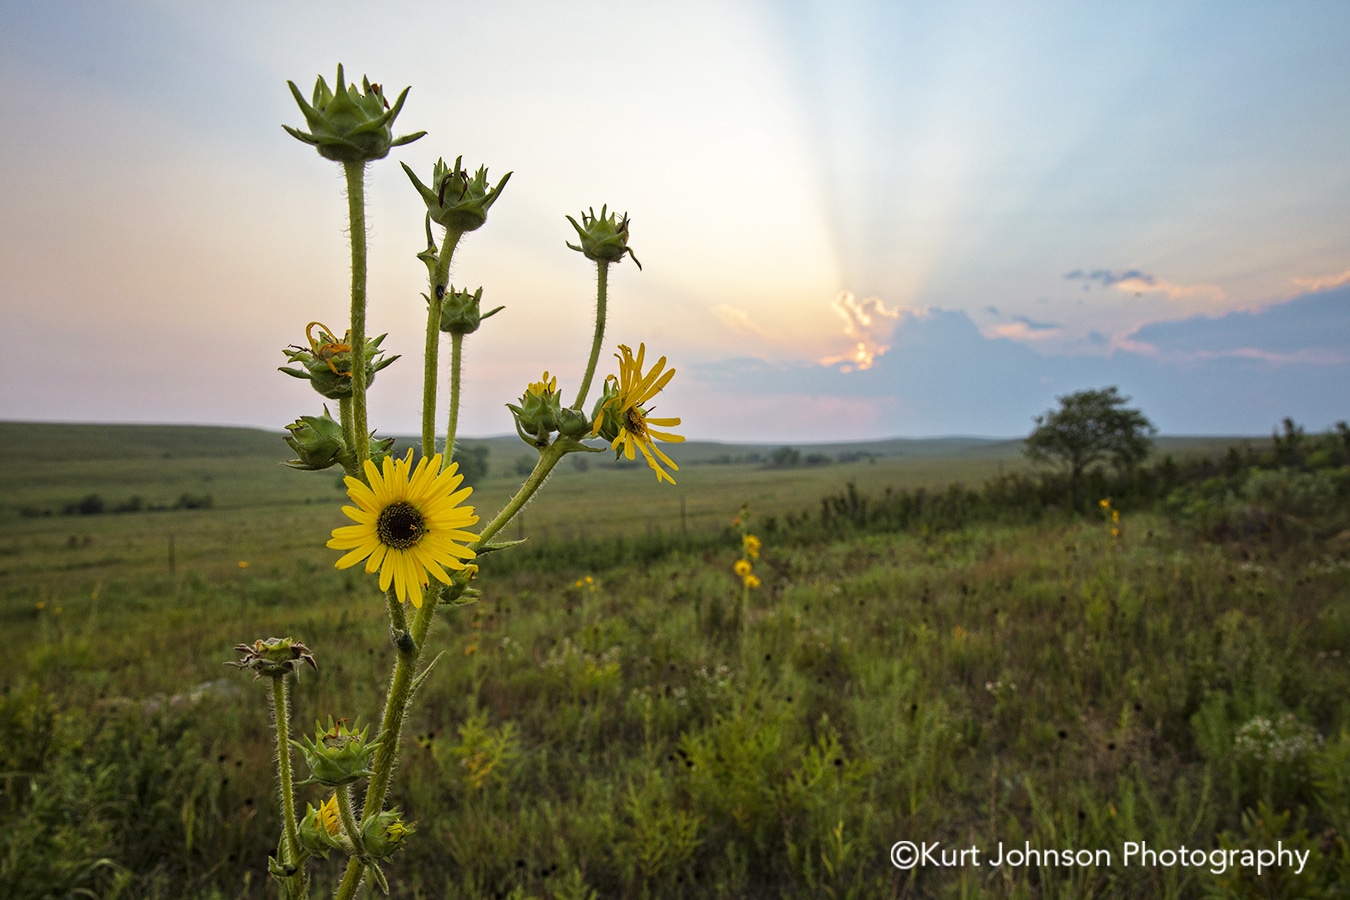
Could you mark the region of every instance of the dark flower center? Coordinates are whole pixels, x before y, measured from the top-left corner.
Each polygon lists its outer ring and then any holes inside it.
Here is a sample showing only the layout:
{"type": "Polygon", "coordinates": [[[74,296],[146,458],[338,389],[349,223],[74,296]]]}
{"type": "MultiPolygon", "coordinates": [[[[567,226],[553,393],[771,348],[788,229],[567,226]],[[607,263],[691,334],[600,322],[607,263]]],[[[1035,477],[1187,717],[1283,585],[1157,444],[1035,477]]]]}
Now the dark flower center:
{"type": "Polygon", "coordinates": [[[647,433],[644,412],[640,407],[634,406],[624,411],[623,420],[623,429],[638,438],[647,438],[647,433]]]}
{"type": "Polygon", "coordinates": [[[380,541],[391,548],[401,550],[414,546],[425,532],[425,519],[416,507],[405,501],[399,501],[388,506],[380,514],[376,524],[376,532],[380,541]]]}

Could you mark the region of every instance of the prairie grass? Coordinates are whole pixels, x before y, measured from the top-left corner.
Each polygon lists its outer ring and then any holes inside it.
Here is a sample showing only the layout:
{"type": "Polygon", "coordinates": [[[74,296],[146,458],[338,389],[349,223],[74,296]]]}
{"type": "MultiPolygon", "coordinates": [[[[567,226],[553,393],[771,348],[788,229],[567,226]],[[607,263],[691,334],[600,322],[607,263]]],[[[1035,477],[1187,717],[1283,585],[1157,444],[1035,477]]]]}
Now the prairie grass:
{"type": "MultiPolygon", "coordinates": [[[[1172,897],[1339,896],[1350,882],[1350,544],[1315,528],[1275,539],[1215,540],[1191,521],[1125,507],[1118,541],[1100,521],[1050,513],[1035,522],[889,531],[813,520],[810,540],[767,535],[743,624],[732,566],[742,549],[730,532],[638,562],[590,568],[561,545],[546,567],[502,565],[482,602],[448,612],[429,640],[443,656],[404,732],[410,745],[392,797],[419,829],[393,863],[401,897],[1172,897]],[[898,839],[966,845],[1109,849],[1113,867],[892,868],[886,851],[898,839]],[[1294,847],[1312,852],[1305,872],[1121,866],[1121,843],[1144,840],[1157,847],[1294,847]]],[[[293,690],[295,729],[319,715],[379,709],[389,650],[383,606],[366,579],[331,569],[331,555],[305,549],[332,512],[290,505],[296,545],[267,543],[281,509],[224,503],[210,509],[7,520],[0,635],[11,653],[0,682],[0,881],[6,897],[269,897],[266,863],[277,828],[266,689],[222,665],[235,642],[284,633],[306,641],[320,662],[293,690]],[[155,549],[164,527],[182,528],[177,571],[170,577],[155,549]],[[61,543],[71,524],[106,527],[88,547],[61,543]],[[120,555],[88,567],[68,565],[82,553],[120,555]]],[[[336,880],[336,861],[315,876],[336,880]]],[[[309,787],[300,804],[326,799],[309,787]]]]}

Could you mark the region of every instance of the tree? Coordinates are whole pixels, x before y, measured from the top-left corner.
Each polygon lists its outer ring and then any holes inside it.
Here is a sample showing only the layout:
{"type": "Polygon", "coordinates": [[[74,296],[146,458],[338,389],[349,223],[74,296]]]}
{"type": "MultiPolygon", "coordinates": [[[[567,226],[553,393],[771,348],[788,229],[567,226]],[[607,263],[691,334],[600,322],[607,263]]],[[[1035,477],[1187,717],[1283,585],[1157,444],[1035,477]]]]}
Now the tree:
{"type": "Polygon", "coordinates": [[[1157,429],[1140,411],[1125,407],[1130,398],[1120,395],[1115,386],[1099,390],[1085,390],[1058,398],[1060,407],[1035,418],[1036,427],[1026,440],[1025,453],[1031,460],[1060,465],[1069,474],[1071,504],[1077,508],[1079,487],[1083,473],[1096,464],[1108,461],[1122,471],[1137,465],[1149,456],[1157,429]]]}

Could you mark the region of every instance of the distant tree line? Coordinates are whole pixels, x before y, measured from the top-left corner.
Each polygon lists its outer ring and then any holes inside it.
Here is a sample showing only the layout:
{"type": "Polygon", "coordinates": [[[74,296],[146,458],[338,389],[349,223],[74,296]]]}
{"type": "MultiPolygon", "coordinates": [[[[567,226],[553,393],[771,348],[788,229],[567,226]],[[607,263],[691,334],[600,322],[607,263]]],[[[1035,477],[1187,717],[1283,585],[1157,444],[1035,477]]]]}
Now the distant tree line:
{"type": "MultiPolygon", "coordinates": [[[[1350,527],[1350,428],[1343,422],[1327,433],[1311,435],[1287,418],[1268,445],[1231,447],[1221,454],[1169,455],[1151,463],[1131,466],[1095,465],[1078,474],[1076,488],[1070,487],[1075,477],[1063,468],[1042,472],[1003,474],[974,487],[957,483],[940,489],[886,489],[879,494],[866,494],[853,482],[822,498],[817,508],[760,520],[756,530],[768,542],[783,545],[808,544],[850,533],[910,532],[936,535],[984,522],[1023,524],[1059,517],[1099,514],[1099,500],[1109,498],[1113,507],[1127,513],[1155,509],[1195,529],[1197,535],[1214,540],[1245,539],[1280,540],[1333,535],[1350,527]],[[1075,489],[1079,496],[1078,506],[1070,501],[1075,489]]],[[[653,562],[673,552],[709,552],[728,546],[736,536],[725,529],[709,533],[686,533],[656,529],[645,535],[614,538],[534,541],[494,557],[491,564],[504,570],[554,567],[596,571],[620,564],[653,562]]]]}
{"type": "Polygon", "coordinates": [[[66,502],[57,509],[31,504],[20,507],[20,515],[27,518],[49,517],[57,513],[67,516],[113,514],[190,509],[208,509],[214,506],[213,494],[182,493],[173,504],[147,502],[141,495],[134,495],[122,503],[108,504],[100,494],[91,493],[78,500],[66,502]]]}

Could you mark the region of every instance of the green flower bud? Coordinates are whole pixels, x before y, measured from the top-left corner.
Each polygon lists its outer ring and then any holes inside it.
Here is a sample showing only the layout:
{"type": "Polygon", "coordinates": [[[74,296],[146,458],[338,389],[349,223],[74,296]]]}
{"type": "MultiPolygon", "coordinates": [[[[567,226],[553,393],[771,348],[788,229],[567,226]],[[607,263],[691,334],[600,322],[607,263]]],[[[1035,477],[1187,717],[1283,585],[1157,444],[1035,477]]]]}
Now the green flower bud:
{"type": "MultiPolygon", "coordinates": [[[[305,329],[309,347],[293,345],[282,350],[290,362],[300,364],[303,368],[279,367],[279,370],[294,377],[309,380],[316,391],[326,398],[340,400],[351,396],[352,355],[349,331],[340,342],[327,326],[312,321],[305,329]],[[314,334],[316,327],[319,333],[317,339],[314,334]]],[[[380,345],[386,334],[366,340],[365,352],[367,373],[367,385],[373,383],[375,374],[395,361],[399,356],[376,358],[380,351],[380,345]]]]}
{"type": "Polygon", "coordinates": [[[235,650],[246,654],[239,661],[227,661],[225,664],[253,670],[255,679],[264,676],[281,677],[293,670],[299,678],[299,664],[306,663],[317,672],[317,665],[309,649],[302,643],[288,637],[259,639],[252,645],[244,643],[236,645],[235,650]]]}
{"type": "Polygon", "coordinates": [[[630,255],[641,270],[642,266],[628,244],[629,236],[629,219],[626,213],[620,220],[616,214],[607,214],[607,204],[598,218],[591,207],[582,217],[582,225],[570,216],[566,217],[580,236],[580,246],[567,243],[568,247],[583,253],[587,258],[599,262],[620,262],[625,254],[630,255]]]}
{"type": "Polygon", "coordinates": [[[407,836],[415,831],[415,826],[403,823],[400,810],[386,810],[372,817],[362,825],[362,839],[366,852],[375,859],[387,859],[397,850],[407,836]]]}
{"type": "Polygon", "coordinates": [[[303,416],[285,428],[291,433],[283,439],[297,455],[297,459],[284,463],[292,468],[315,471],[325,469],[349,460],[349,449],[346,445],[340,423],[332,419],[326,406],[322,416],[303,416]]]}
{"type": "Polygon", "coordinates": [[[308,804],[306,814],[298,824],[297,835],[302,848],[312,854],[326,859],[331,850],[344,848],[341,840],[342,832],[336,794],[318,807],[308,804]]]}
{"type": "Polygon", "coordinates": [[[482,288],[471,294],[466,290],[457,291],[452,287],[443,295],[441,315],[439,327],[440,331],[452,334],[471,334],[477,330],[482,320],[492,316],[505,308],[500,306],[484,314],[480,312],[482,288]]]}
{"type": "Polygon", "coordinates": [[[611,444],[618,436],[623,425],[621,408],[617,402],[620,392],[618,381],[613,376],[609,376],[604,383],[601,395],[593,409],[592,418],[592,433],[611,444]]]}
{"type": "Polygon", "coordinates": [[[563,408],[558,419],[558,431],[561,436],[579,441],[592,435],[592,419],[582,411],[569,408],[563,408]]]}
{"type": "Polygon", "coordinates": [[[533,446],[544,447],[548,445],[550,434],[558,430],[563,415],[561,405],[561,392],[557,389],[556,378],[545,371],[540,382],[530,383],[520,400],[520,405],[506,404],[513,412],[518,432],[522,439],[533,446]]]}
{"type": "Polygon", "coordinates": [[[480,167],[472,179],[461,167],[462,157],[457,157],[453,168],[446,165],[443,159],[439,159],[433,168],[431,186],[424,185],[406,163],[402,166],[426,204],[430,218],[450,231],[465,233],[477,230],[485,223],[488,211],[513,173],[507,173],[494,188],[488,188],[486,167],[480,167]]]}
{"type": "Polygon", "coordinates": [[[392,437],[384,439],[375,439],[373,431],[369,438],[368,448],[370,461],[380,468],[384,459],[392,454],[392,450],[396,439],[392,437]]]}
{"type": "Polygon", "coordinates": [[[300,784],[317,783],[332,787],[340,787],[371,775],[370,761],[381,742],[366,743],[368,727],[360,732],[350,729],[345,718],[334,722],[331,716],[326,731],[321,724],[316,724],[316,734],[313,740],[306,739],[304,745],[292,739],[290,743],[303,753],[311,771],[311,777],[300,784]]]}
{"type": "Polygon", "coordinates": [[[385,157],[391,148],[412,142],[423,136],[425,132],[393,138],[391,128],[405,101],[409,89],[405,87],[391,110],[379,84],[371,84],[364,76],[361,91],[345,82],[342,65],[338,65],[335,85],[336,91],[330,90],[323,77],[319,76],[314,90],[312,103],[306,102],[293,82],[287,82],[312,132],[307,133],[283,124],[284,129],[295,138],[314,146],[324,158],[344,163],[373,161],[385,157]]]}

